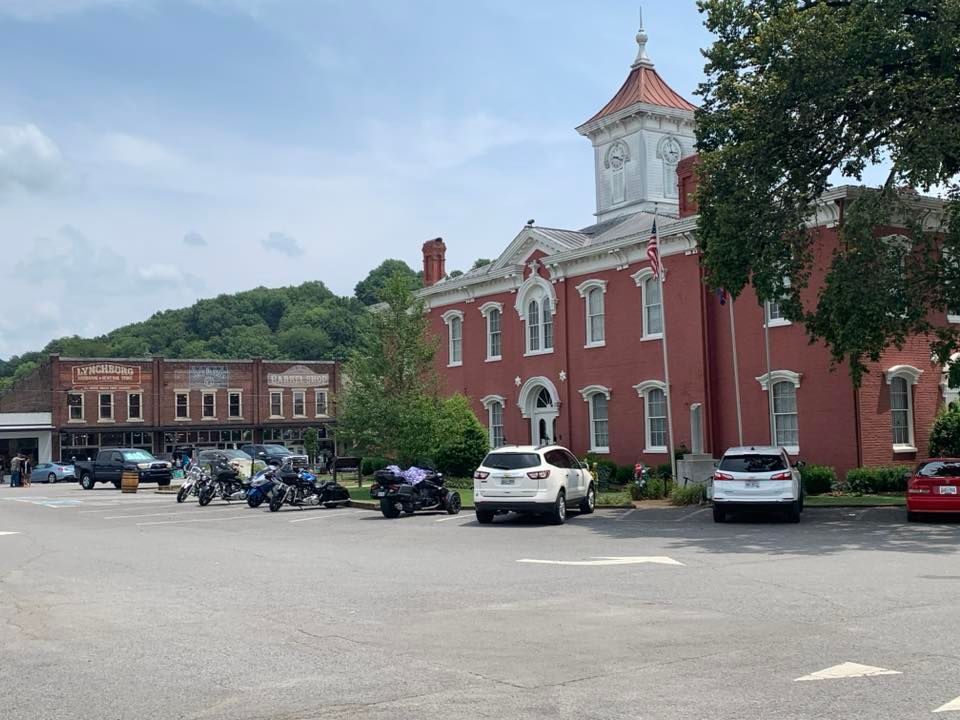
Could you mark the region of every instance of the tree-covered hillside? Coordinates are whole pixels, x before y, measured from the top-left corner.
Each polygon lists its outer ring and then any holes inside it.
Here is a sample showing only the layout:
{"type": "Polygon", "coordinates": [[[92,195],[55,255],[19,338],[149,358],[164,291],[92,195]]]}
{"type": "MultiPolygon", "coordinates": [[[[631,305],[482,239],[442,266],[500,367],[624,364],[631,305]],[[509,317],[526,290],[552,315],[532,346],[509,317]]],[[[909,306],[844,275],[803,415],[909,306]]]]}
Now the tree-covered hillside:
{"type": "Polygon", "coordinates": [[[319,280],[292,287],[255,289],[201,300],[187,308],[158,312],[146,321],[124,326],[97,338],[66,337],[51,341],[40,352],[29,352],[0,362],[0,392],[37,367],[45,356],[53,352],[72,357],[142,357],[156,354],[169,358],[199,358],[222,359],[258,357],[269,359],[317,360],[345,358],[358,343],[361,321],[368,304],[375,301],[386,274],[396,272],[417,281],[417,274],[402,261],[390,260],[370,272],[366,279],[358,283],[356,297],[338,297],[319,280]]]}

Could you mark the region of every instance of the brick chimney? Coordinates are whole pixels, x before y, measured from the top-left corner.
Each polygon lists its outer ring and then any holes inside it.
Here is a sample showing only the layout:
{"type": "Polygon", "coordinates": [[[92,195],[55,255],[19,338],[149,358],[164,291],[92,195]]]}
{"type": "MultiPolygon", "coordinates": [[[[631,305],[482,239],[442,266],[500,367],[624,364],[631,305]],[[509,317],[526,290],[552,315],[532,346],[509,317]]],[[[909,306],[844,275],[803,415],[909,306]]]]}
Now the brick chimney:
{"type": "Polygon", "coordinates": [[[441,237],[425,242],[422,247],[423,259],[423,283],[424,287],[429,287],[437,283],[445,277],[445,253],[446,247],[441,237]]]}
{"type": "Polygon", "coordinates": [[[696,168],[699,163],[699,155],[693,155],[682,159],[677,166],[679,201],[679,216],[683,218],[699,213],[696,197],[698,186],[698,178],[696,168]]]}

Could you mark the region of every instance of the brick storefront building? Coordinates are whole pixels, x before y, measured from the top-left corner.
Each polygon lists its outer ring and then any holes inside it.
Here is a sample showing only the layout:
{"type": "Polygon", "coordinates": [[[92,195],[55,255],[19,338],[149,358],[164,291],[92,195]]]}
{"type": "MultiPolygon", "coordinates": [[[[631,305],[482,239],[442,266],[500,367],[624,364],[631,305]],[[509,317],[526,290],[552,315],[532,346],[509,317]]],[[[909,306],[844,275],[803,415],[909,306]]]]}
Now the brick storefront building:
{"type": "Polygon", "coordinates": [[[321,431],[321,448],[333,450],[331,427],[334,419],[340,371],[336,362],[243,360],[203,360],[62,358],[54,354],[37,370],[0,398],[0,415],[21,425],[0,429],[0,456],[19,449],[39,460],[92,456],[98,448],[112,446],[138,447],[166,456],[181,448],[237,448],[248,442],[266,442],[302,449],[303,433],[312,426],[321,431]],[[33,421],[33,427],[21,427],[23,419],[33,421]]]}
{"type": "MultiPolygon", "coordinates": [[[[526,225],[494,262],[453,279],[445,278],[443,240],[424,243],[425,300],[434,332],[442,339],[439,366],[448,392],[465,392],[488,427],[491,444],[557,441],[581,454],[593,451],[621,463],[669,463],[663,341],[665,328],[669,351],[670,397],[674,444],[714,458],[732,445],[777,443],[808,462],[832,465],[840,472],[855,466],[910,462],[924,455],[930,426],[947,393],[941,367],[932,363],[927,339],[913,338],[902,351],[890,350],[856,390],[844,365],[833,369],[826,348],[810,344],[803,326],[785,321],[776,302],[762,307],[749,288],[735,303],[723,302],[704,285],[697,241],[698,215],[692,200],[695,187],[694,107],[665,85],[646,53],[646,35],[640,30],[638,55],[623,86],[603,109],[577,129],[594,147],[597,210],[594,224],[576,231],[526,225]],[[657,219],[665,277],[662,296],[645,251],[657,219]],[[770,338],[770,374],[766,363],[765,330],[770,338]],[[773,392],[773,422],[768,396],[773,392]]],[[[808,301],[813,302],[836,245],[845,207],[859,190],[844,186],[825,193],[809,223],[817,254],[808,301]]],[[[944,211],[939,200],[917,197],[934,232],[944,211]]],[[[879,236],[897,236],[898,228],[884,228],[879,236]]]]}

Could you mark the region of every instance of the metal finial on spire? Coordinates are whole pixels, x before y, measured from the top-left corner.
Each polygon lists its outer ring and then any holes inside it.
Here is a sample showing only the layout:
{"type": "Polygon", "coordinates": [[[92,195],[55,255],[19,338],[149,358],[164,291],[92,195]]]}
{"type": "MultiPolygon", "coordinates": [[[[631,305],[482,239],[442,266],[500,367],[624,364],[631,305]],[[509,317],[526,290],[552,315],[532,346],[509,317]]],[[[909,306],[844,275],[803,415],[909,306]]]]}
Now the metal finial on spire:
{"type": "Polygon", "coordinates": [[[645,30],[643,21],[642,6],[640,8],[640,27],[635,39],[638,45],[638,53],[632,67],[645,66],[653,67],[653,63],[646,50],[646,44],[648,40],[648,36],[645,30]]]}

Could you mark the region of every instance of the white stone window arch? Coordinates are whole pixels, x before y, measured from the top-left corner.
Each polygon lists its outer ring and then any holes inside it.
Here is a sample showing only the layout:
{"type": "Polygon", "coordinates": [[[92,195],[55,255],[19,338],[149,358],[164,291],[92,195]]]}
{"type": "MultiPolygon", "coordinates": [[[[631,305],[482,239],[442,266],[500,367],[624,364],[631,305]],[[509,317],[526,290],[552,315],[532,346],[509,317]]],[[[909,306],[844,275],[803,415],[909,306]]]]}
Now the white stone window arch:
{"type": "Polygon", "coordinates": [[[948,406],[952,403],[960,402],[960,388],[954,388],[950,387],[949,380],[950,369],[960,358],[960,353],[954,353],[946,364],[943,365],[941,376],[941,387],[944,404],[948,406]]]}
{"type": "Polygon", "coordinates": [[[486,362],[492,362],[502,360],[502,332],[503,304],[498,302],[486,302],[478,309],[484,317],[486,322],[486,362]]]}
{"type": "Polygon", "coordinates": [[[589,409],[589,425],[590,451],[598,453],[610,453],[609,426],[609,402],[611,395],[611,389],[601,385],[590,385],[579,390],[589,409]]]}
{"type": "Polygon", "coordinates": [[[666,384],[658,380],[648,380],[633,386],[644,403],[644,424],[645,446],[644,453],[651,454],[668,454],[669,434],[667,407],[666,384]]]}
{"type": "Polygon", "coordinates": [[[629,146],[621,140],[617,140],[609,145],[604,156],[604,167],[608,172],[610,180],[610,198],[611,204],[619,204],[626,201],[626,173],[625,166],[630,160],[630,153],[629,146]]]}
{"type": "Polygon", "coordinates": [[[448,332],[448,367],[452,367],[461,366],[463,361],[463,327],[464,313],[460,310],[449,310],[442,314],[443,322],[446,324],[448,332]]]}
{"type": "Polygon", "coordinates": [[[504,421],[505,397],[498,395],[488,395],[481,399],[481,403],[487,411],[488,417],[488,438],[491,449],[501,447],[505,444],[504,421]]]}
{"type": "Polygon", "coordinates": [[[913,387],[918,383],[923,370],[909,365],[895,365],[883,372],[889,389],[890,397],[891,428],[894,452],[916,452],[914,425],[913,387]]]}
{"type": "Polygon", "coordinates": [[[780,369],[772,371],[756,378],[763,391],[770,392],[772,387],[773,397],[773,416],[774,444],[785,448],[791,455],[799,454],[799,417],[797,395],[802,375],[793,371],[780,369]]]}
{"type": "Polygon", "coordinates": [[[650,266],[645,266],[631,276],[635,283],[641,290],[641,340],[657,340],[663,338],[663,308],[660,283],[650,266]]]}
{"type": "Polygon", "coordinates": [[[605,345],[605,296],[607,281],[596,279],[588,279],[575,287],[584,300],[585,314],[585,348],[601,347],[605,345]]]}
{"type": "Polygon", "coordinates": [[[515,307],[521,320],[525,325],[525,356],[553,353],[553,320],[557,307],[557,297],[552,284],[539,275],[533,274],[523,283],[518,291],[515,307]]]}

